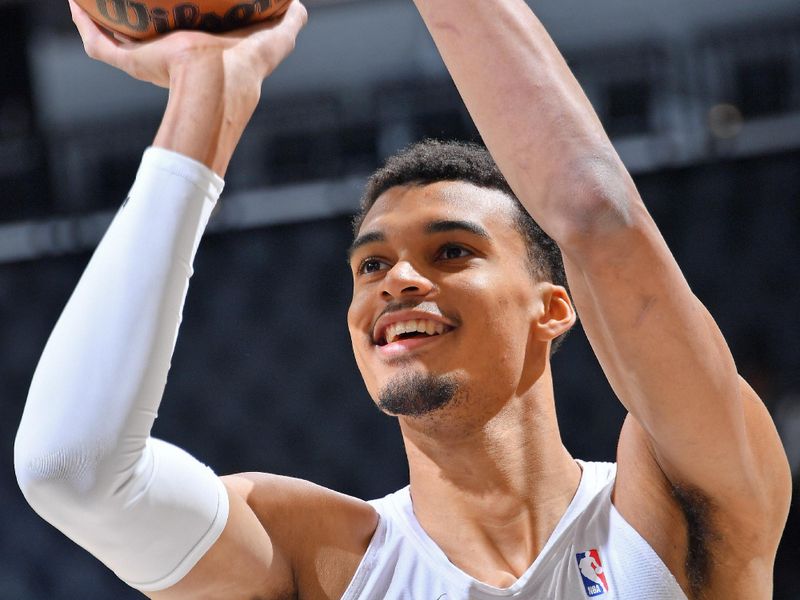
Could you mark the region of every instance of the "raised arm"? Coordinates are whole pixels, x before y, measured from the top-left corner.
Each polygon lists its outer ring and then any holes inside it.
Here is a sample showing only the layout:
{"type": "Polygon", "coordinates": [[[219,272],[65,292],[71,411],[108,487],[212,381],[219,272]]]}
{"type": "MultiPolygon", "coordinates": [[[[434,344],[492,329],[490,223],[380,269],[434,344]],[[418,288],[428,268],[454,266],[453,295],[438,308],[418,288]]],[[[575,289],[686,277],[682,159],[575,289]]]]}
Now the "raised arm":
{"type": "Polygon", "coordinates": [[[748,551],[769,571],[788,509],[790,482],[786,459],[769,415],[751,388],[738,375],[732,356],[715,322],[690,289],[582,91],[542,25],[522,0],[415,0],[418,7],[487,146],[523,204],[562,249],[575,303],[590,341],[616,394],[630,412],[620,442],[617,505],[648,503],[642,487],[655,482],[661,502],[672,494],[706,499],[722,536],[732,530],[749,542],[748,551]]]}
{"type": "Polygon", "coordinates": [[[35,373],[15,445],[15,466],[21,489],[36,512],[95,555],[131,585],[157,598],[234,598],[275,597],[293,588],[294,574],[285,549],[275,544],[247,502],[254,486],[244,477],[228,479],[225,484],[194,458],[174,446],[149,437],[163,392],[197,247],[222,186],[223,175],[236,144],[257,104],[262,81],[293,48],[294,40],[305,21],[305,8],[295,2],[281,21],[222,36],[187,31],[146,43],[119,43],[106,36],[73,4],[73,17],[81,33],[88,53],[141,79],[170,88],[169,103],[153,147],[146,152],[131,192],[97,249],[51,335],[35,373]]]}

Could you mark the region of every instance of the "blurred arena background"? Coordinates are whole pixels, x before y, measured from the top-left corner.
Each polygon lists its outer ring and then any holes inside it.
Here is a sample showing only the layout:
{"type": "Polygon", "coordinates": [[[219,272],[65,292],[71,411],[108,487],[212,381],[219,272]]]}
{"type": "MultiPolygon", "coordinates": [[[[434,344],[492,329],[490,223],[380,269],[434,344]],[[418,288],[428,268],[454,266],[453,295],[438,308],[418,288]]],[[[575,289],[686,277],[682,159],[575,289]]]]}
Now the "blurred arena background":
{"type": "MultiPolygon", "coordinates": [[[[230,167],[226,192],[200,251],[167,390],[154,434],[183,446],[222,473],[256,469],[301,477],[364,498],[378,497],[407,483],[405,458],[395,423],[372,407],[352,359],[345,319],[351,286],[344,253],[350,239],[349,221],[366,174],[393,150],[422,137],[477,139],[477,134],[409,0],[307,1],[311,18],[295,53],[265,85],[264,100],[230,167]]],[[[800,485],[800,6],[796,0],[640,1],[540,0],[534,7],[562,48],[597,109],[694,290],[716,316],[743,373],[757,389],[775,416],[800,485]]],[[[0,427],[0,600],[97,600],[138,598],[95,560],[37,517],[25,504],[14,480],[12,448],[29,381],[46,339],[92,250],[132,181],[142,151],[155,132],[166,94],[87,59],[69,21],[66,1],[0,0],[0,337],[2,341],[0,427]]],[[[612,460],[622,413],[580,331],[568,340],[554,363],[559,414],[567,447],[582,458],[612,460]]],[[[795,503],[777,560],[775,599],[800,599],[800,511],[795,503]]]]}

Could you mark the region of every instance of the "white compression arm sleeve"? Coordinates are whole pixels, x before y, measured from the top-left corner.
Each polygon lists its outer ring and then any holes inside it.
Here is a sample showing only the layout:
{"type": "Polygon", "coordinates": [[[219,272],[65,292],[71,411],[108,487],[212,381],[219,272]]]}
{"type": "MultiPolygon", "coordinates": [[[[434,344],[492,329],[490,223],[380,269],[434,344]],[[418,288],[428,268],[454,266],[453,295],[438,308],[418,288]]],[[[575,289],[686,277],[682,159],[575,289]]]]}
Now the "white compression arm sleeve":
{"type": "Polygon", "coordinates": [[[131,192],[98,247],[52,333],[34,375],[15,446],[15,468],[20,486],[28,502],[40,515],[102,561],[127,583],[143,591],[163,590],[180,580],[215,542],[225,526],[228,513],[227,492],[219,479],[206,467],[180,449],[149,436],[164,389],[197,247],[223,183],[217,175],[192,159],[161,149],[147,149],[131,192]]]}

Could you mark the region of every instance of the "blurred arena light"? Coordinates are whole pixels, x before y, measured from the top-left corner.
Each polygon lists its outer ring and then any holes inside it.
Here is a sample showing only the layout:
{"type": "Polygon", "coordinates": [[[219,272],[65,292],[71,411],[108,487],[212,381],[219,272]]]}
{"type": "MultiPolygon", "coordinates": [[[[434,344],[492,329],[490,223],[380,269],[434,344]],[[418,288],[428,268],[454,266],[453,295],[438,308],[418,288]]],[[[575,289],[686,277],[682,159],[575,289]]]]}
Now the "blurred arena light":
{"type": "Polygon", "coordinates": [[[709,110],[708,117],[708,125],[711,132],[716,138],[723,139],[730,139],[734,138],[741,133],[744,120],[741,110],[733,104],[722,103],[714,106],[709,110]]]}

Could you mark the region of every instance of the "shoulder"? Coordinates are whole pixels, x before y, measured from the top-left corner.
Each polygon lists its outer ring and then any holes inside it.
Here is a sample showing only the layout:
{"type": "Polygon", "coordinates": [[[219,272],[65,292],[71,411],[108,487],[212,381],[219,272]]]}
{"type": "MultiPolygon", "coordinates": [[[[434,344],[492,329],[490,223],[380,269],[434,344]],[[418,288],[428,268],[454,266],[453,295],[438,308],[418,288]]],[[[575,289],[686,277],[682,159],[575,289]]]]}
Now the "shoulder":
{"type": "Polygon", "coordinates": [[[378,515],[374,508],[367,502],[300,479],[263,473],[241,473],[221,478],[229,491],[243,498],[272,539],[273,543],[284,551],[291,563],[302,597],[339,597],[351,579],[366,551],[378,523],[378,515]]]}
{"type": "Polygon", "coordinates": [[[321,520],[320,524],[337,520],[328,518],[335,515],[339,518],[360,520],[365,517],[369,521],[374,521],[372,527],[373,531],[377,518],[376,513],[368,502],[318,485],[302,479],[264,473],[251,472],[225,476],[221,479],[228,489],[245,499],[258,517],[271,524],[279,517],[289,517],[297,511],[309,511],[307,518],[317,517],[321,520]],[[326,511],[335,511],[328,515],[326,511]]]}

